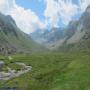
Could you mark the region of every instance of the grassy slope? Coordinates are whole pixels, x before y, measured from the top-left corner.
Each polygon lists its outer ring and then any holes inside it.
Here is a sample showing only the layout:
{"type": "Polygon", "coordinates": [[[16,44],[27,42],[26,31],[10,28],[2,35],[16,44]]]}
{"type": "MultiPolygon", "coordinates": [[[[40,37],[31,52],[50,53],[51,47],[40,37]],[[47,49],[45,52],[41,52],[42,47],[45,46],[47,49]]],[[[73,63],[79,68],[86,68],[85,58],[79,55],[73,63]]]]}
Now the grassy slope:
{"type": "Polygon", "coordinates": [[[7,37],[8,38],[8,41],[11,41],[11,44],[15,45],[16,47],[18,47],[18,50],[20,48],[24,49],[25,52],[25,49],[26,49],[26,51],[30,51],[32,53],[32,52],[36,52],[41,50],[44,50],[44,48],[42,48],[42,46],[39,45],[33,41],[33,40],[27,35],[26,34],[18,30],[17,33],[18,33],[18,38],[12,37],[12,35],[7,37]],[[11,37],[12,37],[12,38],[11,37]]]}
{"type": "Polygon", "coordinates": [[[47,50],[45,48],[33,41],[29,35],[27,35],[21,31],[20,30],[17,26],[15,22],[11,16],[6,16],[0,13],[0,46],[4,47],[5,49],[5,50],[9,51],[9,48],[11,51],[11,49],[15,51],[16,49],[16,52],[25,52],[23,53],[27,52],[28,54],[28,52],[33,53],[34,52],[47,50]]]}
{"type": "Polygon", "coordinates": [[[35,55],[29,55],[31,56],[25,55],[17,55],[13,56],[13,61],[18,61],[25,62],[27,64],[32,66],[33,67],[32,72],[26,74],[21,76],[20,78],[16,78],[11,80],[7,82],[4,82],[0,83],[1,86],[15,86],[19,87],[19,90],[90,90],[90,58],[90,52],[85,53],[69,54],[53,54],[55,53],[51,54],[35,55]]]}
{"type": "Polygon", "coordinates": [[[16,36],[12,34],[8,34],[6,35],[2,30],[0,33],[0,44],[3,46],[7,46],[5,45],[15,47],[17,49],[21,51],[28,52],[29,52],[33,53],[34,51],[34,53],[38,51],[38,52],[41,51],[47,50],[41,46],[33,41],[29,36],[17,29],[16,30],[16,31],[18,35],[18,37],[14,37],[16,36]]]}

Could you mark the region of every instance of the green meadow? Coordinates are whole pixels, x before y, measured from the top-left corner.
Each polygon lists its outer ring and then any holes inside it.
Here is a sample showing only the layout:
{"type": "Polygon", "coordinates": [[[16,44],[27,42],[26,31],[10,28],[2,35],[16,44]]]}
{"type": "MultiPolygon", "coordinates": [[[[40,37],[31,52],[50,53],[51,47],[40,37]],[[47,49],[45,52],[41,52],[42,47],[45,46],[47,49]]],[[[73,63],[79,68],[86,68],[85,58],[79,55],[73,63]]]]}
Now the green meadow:
{"type": "MultiPolygon", "coordinates": [[[[17,69],[17,71],[20,67],[16,65],[13,65],[12,61],[13,62],[22,62],[28,65],[32,66],[32,71],[17,78],[14,78],[8,81],[0,81],[0,90],[2,90],[3,87],[18,87],[18,90],[90,90],[90,52],[79,52],[77,53],[56,53],[40,54],[34,55],[36,54],[28,55],[12,55],[13,60],[10,60],[6,57],[0,56],[6,63],[5,65],[7,65],[14,69],[17,69]]],[[[5,71],[5,67],[4,65],[4,69],[5,71]]]]}

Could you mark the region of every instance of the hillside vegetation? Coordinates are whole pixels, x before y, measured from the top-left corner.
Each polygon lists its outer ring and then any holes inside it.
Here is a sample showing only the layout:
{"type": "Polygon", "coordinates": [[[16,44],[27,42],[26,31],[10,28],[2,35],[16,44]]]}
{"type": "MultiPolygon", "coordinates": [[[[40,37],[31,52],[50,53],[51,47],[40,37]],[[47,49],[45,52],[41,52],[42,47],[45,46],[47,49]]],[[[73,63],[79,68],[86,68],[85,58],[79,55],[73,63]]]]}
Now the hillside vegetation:
{"type": "Polygon", "coordinates": [[[34,42],[30,37],[30,36],[22,32],[17,26],[15,22],[12,18],[11,16],[6,16],[0,13],[0,51],[2,54],[6,54],[7,56],[7,54],[22,53],[31,53],[35,52],[39,51],[37,52],[45,50],[42,46],[34,42]]]}
{"type": "MultiPolygon", "coordinates": [[[[32,66],[32,70],[31,72],[21,76],[22,77],[16,78],[15,78],[11,80],[5,82],[5,81],[0,82],[0,86],[1,88],[6,87],[16,87],[20,89],[18,90],[89,90],[90,88],[90,72],[89,74],[90,66],[90,52],[85,52],[75,54],[77,53],[69,54],[71,53],[65,54],[66,53],[61,54],[57,53],[48,54],[30,55],[16,55],[12,56],[13,58],[13,60],[11,61],[18,62],[23,62],[28,65],[30,65],[32,66]]],[[[9,61],[6,60],[6,62],[9,62],[9,61]]],[[[9,66],[10,63],[8,63],[9,66]]]]}

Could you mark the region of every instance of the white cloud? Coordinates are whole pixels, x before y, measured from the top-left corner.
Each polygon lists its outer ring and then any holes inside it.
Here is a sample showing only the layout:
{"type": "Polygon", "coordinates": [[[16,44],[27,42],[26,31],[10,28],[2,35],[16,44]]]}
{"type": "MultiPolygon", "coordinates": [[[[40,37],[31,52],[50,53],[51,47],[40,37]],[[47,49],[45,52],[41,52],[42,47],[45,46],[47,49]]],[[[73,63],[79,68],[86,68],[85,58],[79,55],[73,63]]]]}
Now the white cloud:
{"type": "Polygon", "coordinates": [[[0,11],[5,14],[10,14],[15,20],[19,28],[26,33],[30,33],[34,31],[35,31],[35,30],[37,27],[42,28],[44,27],[44,24],[43,24],[35,13],[29,9],[26,10],[22,7],[18,6],[15,2],[15,0],[0,0],[0,11]]]}
{"type": "Polygon", "coordinates": [[[58,3],[53,0],[45,0],[46,5],[46,9],[45,10],[44,15],[46,18],[47,22],[51,24],[51,26],[55,25],[58,21],[59,14],[58,11],[58,3]]]}
{"type": "Polygon", "coordinates": [[[83,13],[89,4],[90,6],[90,0],[79,0],[79,5],[81,13],[82,11],[83,13]]]}
{"type": "Polygon", "coordinates": [[[19,7],[17,7],[10,12],[10,13],[16,21],[18,26],[25,32],[27,33],[31,32],[30,33],[36,30],[37,27],[40,27],[40,29],[43,25],[42,21],[41,23],[37,15],[29,9],[27,10],[23,9],[25,8],[19,7]],[[18,13],[18,14],[17,15],[17,13],[18,13]]]}
{"type": "Polygon", "coordinates": [[[9,12],[7,11],[9,11],[13,8],[14,4],[14,0],[10,1],[11,0],[0,0],[0,12],[5,13],[5,14],[9,12]]]}
{"type": "Polygon", "coordinates": [[[52,0],[45,0],[46,4],[46,9],[44,13],[44,14],[48,21],[49,18],[49,21],[52,26],[58,23],[59,19],[60,19],[65,23],[63,24],[68,24],[68,22],[72,19],[72,15],[73,16],[77,13],[77,9],[78,9],[76,5],[71,2],[71,0],[56,0],[58,1],[52,0]]]}
{"type": "Polygon", "coordinates": [[[50,23],[52,27],[53,26],[57,24],[59,20],[62,20],[65,25],[67,25],[69,22],[70,21],[72,20],[73,16],[78,15],[76,14],[84,12],[87,7],[90,3],[90,0],[77,0],[79,3],[79,5],[77,5],[71,1],[74,1],[72,0],[45,0],[46,5],[46,9],[44,13],[44,14],[48,23],[49,20],[49,25],[50,23]]]}
{"type": "Polygon", "coordinates": [[[67,25],[69,21],[71,21],[73,16],[77,14],[78,12],[78,6],[74,4],[73,3],[71,0],[65,0],[67,1],[61,0],[59,0],[58,4],[59,2],[59,11],[60,17],[64,23],[65,24],[67,25]]]}

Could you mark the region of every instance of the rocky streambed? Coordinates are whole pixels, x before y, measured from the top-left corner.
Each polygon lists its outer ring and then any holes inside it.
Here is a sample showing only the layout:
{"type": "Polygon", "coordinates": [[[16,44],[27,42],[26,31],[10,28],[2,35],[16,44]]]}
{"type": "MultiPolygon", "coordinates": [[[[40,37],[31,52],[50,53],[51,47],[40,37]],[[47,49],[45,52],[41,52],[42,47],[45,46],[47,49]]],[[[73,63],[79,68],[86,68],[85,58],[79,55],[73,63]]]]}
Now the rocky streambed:
{"type": "Polygon", "coordinates": [[[0,80],[9,80],[16,77],[20,77],[22,75],[31,71],[32,70],[32,66],[27,66],[26,64],[18,62],[15,62],[15,64],[22,66],[23,69],[19,70],[20,71],[13,70],[9,67],[7,67],[8,71],[7,72],[3,71],[0,72],[0,80]]]}

